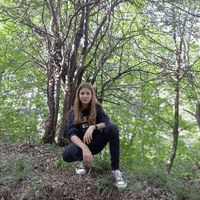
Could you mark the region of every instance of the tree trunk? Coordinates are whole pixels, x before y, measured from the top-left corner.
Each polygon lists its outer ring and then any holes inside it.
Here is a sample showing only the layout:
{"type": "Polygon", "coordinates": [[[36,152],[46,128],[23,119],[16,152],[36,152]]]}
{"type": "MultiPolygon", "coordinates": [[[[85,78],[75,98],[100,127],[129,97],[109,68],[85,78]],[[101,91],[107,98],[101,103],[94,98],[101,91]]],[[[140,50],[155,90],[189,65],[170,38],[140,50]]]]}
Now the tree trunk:
{"type": "Polygon", "coordinates": [[[67,129],[67,115],[69,111],[70,111],[73,105],[75,96],[75,93],[82,79],[82,76],[80,76],[77,81],[76,80],[73,84],[71,80],[68,85],[68,89],[66,90],[65,95],[63,109],[63,114],[62,119],[58,136],[58,139],[57,144],[60,146],[65,146],[68,142],[69,144],[69,138],[64,137],[64,134],[67,129]]]}
{"type": "Polygon", "coordinates": [[[196,104],[196,108],[195,117],[200,131],[200,102],[199,100],[196,104]]]}
{"type": "Polygon", "coordinates": [[[51,144],[55,142],[55,124],[54,126],[55,118],[55,101],[54,96],[55,88],[55,82],[53,78],[48,78],[47,91],[48,99],[49,115],[46,121],[44,129],[45,131],[45,133],[42,139],[43,142],[45,143],[49,143],[51,144]]]}
{"type": "MultiPolygon", "coordinates": [[[[52,63],[48,65],[47,76],[48,74],[47,93],[48,103],[49,111],[49,115],[45,125],[45,133],[42,139],[43,142],[46,143],[51,143],[49,144],[55,143],[56,130],[57,126],[58,116],[60,102],[60,98],[61,80],[61,76],[59,75],[60,71],[58,71],[59,66],[58,57],[55,57],[53,56],[51,61],[49,62],[52,63]]],[[[56,53],[57,55],[57,51],[55,51],[56,53]]]]}
{"type": "Polygon", "coordinates": [[[67,115],[71,108],[73,104],[74,96],[75,92],[74,92],[72,84],[70,84],[72,83],[68,84],[68,90],[66,90],[64,100],[63,110],[63,114],[60,128],[58,138],[58,142],[57,142],[59,146],[65,146],[68,142],[69,144],[69,139],[64,137],[64,134],[67,128],[67,115]]]}
{"type": "Polygon", "coordinates": [[[172,132],[173,139],[173,143],[171,153],[167,161],[167,172],[170,173],[172,165],[176,155],[177,148],[178,142],[179,132],[178,127],[179,129],[179,84],[177,83],[175,90],[175,103],[174,108],[175,112],[174,117],[173,134],[172,132]]]}

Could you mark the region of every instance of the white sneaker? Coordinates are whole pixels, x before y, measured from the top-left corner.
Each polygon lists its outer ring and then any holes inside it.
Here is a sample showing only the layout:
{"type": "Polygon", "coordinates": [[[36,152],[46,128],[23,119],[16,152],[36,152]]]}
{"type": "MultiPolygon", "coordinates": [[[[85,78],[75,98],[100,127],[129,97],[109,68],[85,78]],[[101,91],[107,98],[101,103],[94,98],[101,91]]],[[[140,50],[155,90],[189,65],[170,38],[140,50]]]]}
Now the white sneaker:
{"type": "Polygon", "coordinates": [[[127,186],[127,182],[123,179],[123,175],[121,171],[119,170],[112,170],[112,174],[115,179],[115,184],[118,188],[119,189],[125,189],[127,186]]]}
{"type": "Polygon", "coordinates": [[[86,174],[86,170],[84,162],[81,162],[81,161],[77,163],[76,168],[76,173],[80,175],[85,175],[86,174]]]}

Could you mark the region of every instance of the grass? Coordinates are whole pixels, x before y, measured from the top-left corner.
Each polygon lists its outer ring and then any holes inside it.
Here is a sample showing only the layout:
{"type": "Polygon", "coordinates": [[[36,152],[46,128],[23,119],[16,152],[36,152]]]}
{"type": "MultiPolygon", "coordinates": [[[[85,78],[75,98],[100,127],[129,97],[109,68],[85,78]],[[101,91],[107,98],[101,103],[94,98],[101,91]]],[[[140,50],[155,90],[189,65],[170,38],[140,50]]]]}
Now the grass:
{"type": "Polygon", "coordinates": [[[39,189],[44,187],[48,185],[48,183],[46,182],[42,182],[40,183],[36,182],[32,182],[31,186],[26,189],[26,193],[30,194],[33,193],[34,193],[39,190],[39,189]]]}
{"type": "MultiPolygon", "coordinates": [[[[176,172],[176,170],[172,170],[171,174],[168,174],[165,170],[165,169],[155,165],[151,166],[146,164],[140,165],[138,165],[135,163],[126,168],[128,172],[129,180],[130,180],[129,185],[127,189],[127,191],[135,193],[140,192],[140,194],[148,187],[150,187],[148,192],[160,190],[164,190],[165,191],[168,198],[168,200],[181,200],[185,199],[190,200],[199,200],[200,198],[200,179],[195,183],[194,179],[194,175],[193,177],[189,175],[186,179],[185,174],[185,170],[189,168],[187,167],[189,166],[179,165],[179,173],[176,172]]],[[[197,173],[196,176],[197,178],[199,173],[197,173]]]]}
{"type": "Polygon", "coordinates": [[[11,159],[1,162],[0,163],[0,172],[1,170],[0,181],[12,180],[11,179],[22,181],[20,180],[23,180],[29,178],[33,175],[33,163],[24,159],[20,157],[16,157],[15,159],[11,159]]]}
{"type": "Polygon", "coordinates": [[[102,196],[106,193],[110,191],[111,189],[115,188],[115,185],[114,185],[111,177],[107,175],[104,176],[100,177],[99,176],[96,180],[96,181],[98,188],[97,192],[102,196]]]}
{"type": "Polygon", "coordinates": [[[58,169],[66,171],[73,171],[74,169],[74,164],[73,163],[69,163],[65,162],[62,158],[57,158],[54,162],[55,165],[58,169]]]}

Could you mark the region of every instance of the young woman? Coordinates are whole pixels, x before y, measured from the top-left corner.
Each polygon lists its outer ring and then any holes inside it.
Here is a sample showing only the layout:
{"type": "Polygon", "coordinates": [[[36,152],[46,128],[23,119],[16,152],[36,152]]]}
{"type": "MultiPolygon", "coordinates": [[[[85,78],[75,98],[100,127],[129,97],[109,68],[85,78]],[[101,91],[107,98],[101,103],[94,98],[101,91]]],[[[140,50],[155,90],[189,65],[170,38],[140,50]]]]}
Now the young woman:
{"type": "Polygon", "coordinates": [[[95,92],[91,84],[87,83],[82,83],[79,87],[76,93],[74,104],[74,109],[69,112],[67,119],[67,129],[64,135],[69,137],[72,143],[68,144],[63,154],[63,159],[67,162],[80,161],[76,168],[76,173],[83,175],[87,172],[86,171],[85,165],[89,165],[93,160],[93,155],[95,155],[102,151],[105,146],[109,143],[110,147],[111,164],[112,170],[112,174],[116,181],[116,186],[121,189],[126,188],[127,184],[123,178],[119,166],[119,135],[117,127],[111,123],[109,119],[103,110],[102,106],[97,102],[95,92]]]}

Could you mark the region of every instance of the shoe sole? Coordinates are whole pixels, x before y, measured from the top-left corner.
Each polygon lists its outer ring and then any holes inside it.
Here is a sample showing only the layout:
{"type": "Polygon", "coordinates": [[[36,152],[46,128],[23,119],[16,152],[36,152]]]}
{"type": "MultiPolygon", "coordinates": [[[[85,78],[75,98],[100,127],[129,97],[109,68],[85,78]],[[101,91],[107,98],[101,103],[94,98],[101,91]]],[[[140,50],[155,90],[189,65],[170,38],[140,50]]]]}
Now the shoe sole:
{"type": "Polygon", "coordinates": [[[86,170],[82,171],[78,171],[76,168],[76,174],[81,175],[85,175],[86,174],[86,170]]]}
{"type": "Polygon", "coordinates": [[[127,188],[127,184],[122,186],[121,184],[121,186],[116,184],[115,183],[116,187],[120,190],[123,190],[127,188]]]}

